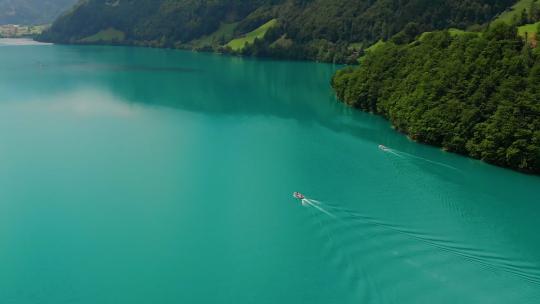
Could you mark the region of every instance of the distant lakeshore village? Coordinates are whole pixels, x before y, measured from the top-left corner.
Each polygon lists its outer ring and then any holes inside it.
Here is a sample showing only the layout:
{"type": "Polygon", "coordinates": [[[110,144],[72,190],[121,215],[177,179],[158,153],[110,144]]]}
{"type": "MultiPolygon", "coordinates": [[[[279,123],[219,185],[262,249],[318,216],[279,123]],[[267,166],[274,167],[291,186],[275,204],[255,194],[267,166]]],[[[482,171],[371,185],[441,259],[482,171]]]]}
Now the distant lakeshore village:
{"type": "Polygon", "coordinates": [[[31,37],[40,34],[43,30],[47,28],[48,25],[24,25],[8,24],[6,25],[0,25],[0,38],[10,38],[27,37],[31,37]]]}

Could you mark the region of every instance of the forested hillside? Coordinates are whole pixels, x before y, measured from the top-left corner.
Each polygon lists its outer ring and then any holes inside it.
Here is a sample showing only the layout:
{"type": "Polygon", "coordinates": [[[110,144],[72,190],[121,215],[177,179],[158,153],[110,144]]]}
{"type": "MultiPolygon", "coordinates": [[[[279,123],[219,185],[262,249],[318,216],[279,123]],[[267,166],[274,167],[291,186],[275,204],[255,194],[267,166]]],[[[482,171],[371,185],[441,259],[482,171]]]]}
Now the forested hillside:
{"type": "Polygon", "coordinates": [[[346,63],[357,63],[360,57],[361,66],[347,68],[337,73],[332,82],[339,98],[355,107],[383,115],[398,129],[417,141],[440,146],[447,150],[471,156],[495,164],[527,172],[540,173],[540,58],[537,35],[540,28],[540,0],[201,0],[83,0],[71,12],[60,17],[47,32],[40,36],[40,40],[64,43],[96,43],[138,45],[216,51],[247,55],[346,63]]]}
{"type": "Polygon", "coordinates": [[[56,17],[57,17],[63,12],[67,10],[78,1],[76,0],[0,0],[0,25],[11,24],[38,25],[52,23],[56,17]]]}
{"type": "Polygon", "coordinates": [[[540,173],[540,54],[518,32],[515,26],[499,23],[482,33],[452,33],[445,31],[424,34],[416,41],[403,43],[387,42],[366,55],[358,68],[347,68],[337,73],[332,82],[339,98],[354,107],[380,114],[388,118],[398,130],[408,134],[414,140],[443,147],[450,151],[465,154],[495,164],[533,173],[540,173]]]}
{"type": "Polygon", "coordinates": [[[387,39],[402,30],[405,25],[414,22],[419,32],[451,27],[462,28],[487,22],[513,4],[513,0],[321,0],[117,0],[84,0],[70,13],[59,18],[48,32],[38,39],[49,41],[67,43],[113,43],[214,50],[254,55],[342,62],[353,61],[362,50],[380,39],[387,39]],[[251,36],[257,39],[237,40],[235,49],[228,44],[233,40],[251,36]],[[260,27],[273,20],[272,26],[260,27]]]}

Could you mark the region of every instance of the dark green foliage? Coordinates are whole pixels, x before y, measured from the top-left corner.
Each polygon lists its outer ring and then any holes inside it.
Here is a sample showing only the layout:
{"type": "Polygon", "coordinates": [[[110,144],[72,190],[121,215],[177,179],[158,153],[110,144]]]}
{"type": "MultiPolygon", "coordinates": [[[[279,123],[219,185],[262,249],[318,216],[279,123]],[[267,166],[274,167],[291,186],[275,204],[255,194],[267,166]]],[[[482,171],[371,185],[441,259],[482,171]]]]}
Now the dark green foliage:
{"type": "MultiPolygon", "coordinates": [[[[278,24],[267,31],[265,36],[237,51],[243,55],[353,63],[364,52],[364,48],[381,39],[389,42],[366,54],[359,69],[346,68],[334,77],[333,84],[338,96],[350,105],[387,116],[398,130],[408,133],[415,140],[443,147],[448,150],[473,156],[495,164],[529,172],[540,173],[540,54],[518,36],[515,27],[498,24],[490,26],[482,35],[476,34],[440,32],[435,30],[451,28],[480,28],[513,4],[514,0],[214,0],[82,0],[75,9],[59,18],[39,39],[54,42],[81,43],[84,38],[110,28],[125,32],[125,39],[120,43],[161,47],[191,48],[197,39],[212,34],[223,24],[235,25],[230,35],[237,38],[276,18],[278,24]]],[[[515,24],[537,21],[540,11],[536,0],[530,7],[516,15],[515,24]]],[[[231,52],[225,45],[229,42],[224,38],[216,45],[198,45],[198,49],[231,52]]]]}
{"type": "Polygon", "coordinates": [[[537,1],[533,2],[532,2],[530,7],[528,11],[529,16],[528,17],[530,22],[532,23],[540,20],[540,3],[537,1]]]}
{"type": "Polygon", "coordinates": [[[50,30],[41,36],[40,40],[68,43],[76,43],[88,36],[111,27],[126,33],[125,44],[138,44],[165,47],[185,47],[193,40],[216,31],[221,23],[239,22],[235,32],[237,38],[276,17],[280,26],[274,32],[242,51],[243,55],[264,56],[339,62],[353,62],[359,52],[348,47],[352,42],[366,46],[381,39],[385,40],[402,31],[402,41],[412,40],[417,33],[450,27],[463,28],[475,24],[483,24],[512,4],[513,0],[310,0],[103,0],[86,0],[81,3],[76,10],[58,19],[50,30]]]}
{"type": "Polygon", "coordinates": [[[453,37],[446,31],[427,34],[417,43],[401,45],[388,43],[376,50],[367,54],[359,68],[347,68],[337,73],[333,79],[332,84],[339,98],[354,107],[384,115],[401,131],[417,141],[440,146],[450,151],[469,155],[491,163],[533,173],[540,173],[540,59],[516,33],[516,27],[499,24],[492,27],[482,35],[467,34],[453,37]]]}
{"type": "Polygon", "coordinates": [[[390,39],[391,42],[398,44],[404,44],[409,43],[415,40],[416,37],[422,32],[419,25],[415,23],[410,23],[406,25],[404,29],[390,39]]]}
{"type": "Polygon", "coordinates": [[[497,0],[493,1],[477,0],[412,0],[408,1],[390,0],[322,0],[298,1],[288,1],[283,5],[279,15],[284,35],[294,43],[287,48],[274,47],[271,43],[261,44],[257,47],[245,51],[245,54],[269,54],[273,56],[278,53],[280,57],[296,58],[300,52],[302,58],[322,61],[345,62],[354,61],[356,53],[347,47],[349,43],[356,42],[362,43],[367,46],[381,39],[386,40],[403,30],[409,24],[408,28],[403,32],[403,36],[395,39],[412,40],[417,33],[450,27],[463,28],[475,24],[481,24],[487,22],[494,16],[513,4],[514,0],[497,0]]]}
{"type": "Polygon", "coordinates": [[[189,41],[211,33],[219,28],[220,22],[235,21],[243,18],[258,7],[268,1],[265,0],[216,0],[212,1],[176,0],[132,0],[128,1],[108,0],[88,0],[80,3],[77,8],[70,13],[60,17],[49,30],[38,39],[66,43],[74,43],[86,37],[108,28],[114,28],[127,34],[125,43],[138,43],[164,47],[171,47],[175,44],[189,41]]]}
{"type": "Polygon", "coordinates": [[[511,20],[507,20],[507,22],[518,26],[533,23],[540,21],[540,0],[534,0],[530,2],[529,7],[523,7],[520,11],[516,11],[513,15],[511,20]]]}

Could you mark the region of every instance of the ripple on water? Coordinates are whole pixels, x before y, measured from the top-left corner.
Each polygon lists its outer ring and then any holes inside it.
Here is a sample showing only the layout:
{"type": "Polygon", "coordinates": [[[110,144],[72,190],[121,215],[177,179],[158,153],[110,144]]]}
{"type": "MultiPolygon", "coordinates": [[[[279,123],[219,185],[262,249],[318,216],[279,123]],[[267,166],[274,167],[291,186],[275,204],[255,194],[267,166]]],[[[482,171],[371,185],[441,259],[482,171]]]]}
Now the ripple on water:
{"type": "Polygon", "coordinates": [[[457,297],[468,294],[475,294],[479,301],[490,301],[490,303],[509,303],[519,294],[526,294],[528,298],[537,299],[540,295],[540,268],[532,262],[503,255],[470,245],[390,223],[334,205],[321,203],[321,208],[336,217],[331,217],[313,208],[310,212],[320,237],[326,239],[323,251],[327,258],[343,275],[344,280],[350,280],[350,287],[353,292],[358,293],[369,303],[382,303],[384,298],[390,299],[395,296],[395,301],[406,299],[411,302],[419,303],[428,302],[436,297],[437,286],[450,286],[457,297]],[[482,288],[485,292],[475,293],[478,288],[482,288]],[[507,291],[500,297],[500,289],[507,291]],[[431,290],[425,286],[434,286],[431,290]]]}

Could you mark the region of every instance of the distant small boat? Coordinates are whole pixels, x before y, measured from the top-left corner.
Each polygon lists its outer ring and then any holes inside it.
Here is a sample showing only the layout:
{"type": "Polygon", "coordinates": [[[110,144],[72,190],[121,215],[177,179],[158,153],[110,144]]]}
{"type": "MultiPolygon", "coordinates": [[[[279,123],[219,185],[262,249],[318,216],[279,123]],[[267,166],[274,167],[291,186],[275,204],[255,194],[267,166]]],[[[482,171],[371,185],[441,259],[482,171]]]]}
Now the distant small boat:
{"type": "Polygon", "coordinates": [[[378,146],[380,150],[384,151],[388,151],[391,150],[387,147],[381,144],[381,145],[378,146]]]}
{"type": "Polygon", "coordinates": [[[293,197],[300,200],[304,200],[305,198],[306,197],[302,194],[298,192],[294,192],[293,195],[293,197]]]}

